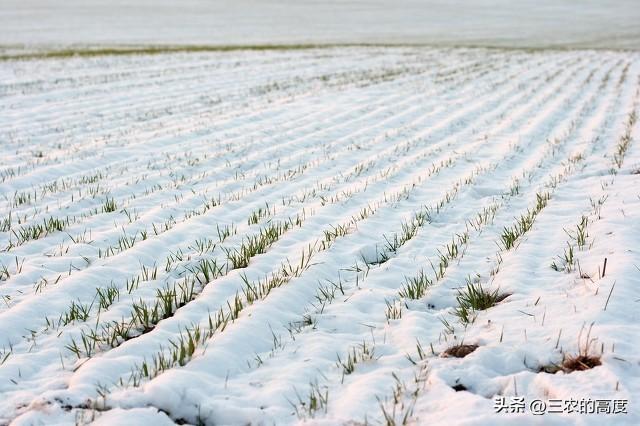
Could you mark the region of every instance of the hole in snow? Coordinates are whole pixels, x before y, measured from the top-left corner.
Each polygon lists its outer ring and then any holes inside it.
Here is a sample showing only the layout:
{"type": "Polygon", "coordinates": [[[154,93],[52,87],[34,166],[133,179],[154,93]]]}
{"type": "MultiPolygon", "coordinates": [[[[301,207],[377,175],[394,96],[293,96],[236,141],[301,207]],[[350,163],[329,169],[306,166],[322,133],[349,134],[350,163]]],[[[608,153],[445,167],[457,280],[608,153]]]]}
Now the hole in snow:
{"type": "Polygon", "coordinates": [[[460,384],[455,384],[457,385],[452,386],[452,390],[453,389],[457,392],[463,391],[467,391],[468,390],[464,385],[460,384]]]}
{"type": "Polygon", "coordinates": [[[451,357],[462,358],[475,351],[479,347],[477,345],[460,344],[449,348],[443,352],[443,357],[451,357]]]}

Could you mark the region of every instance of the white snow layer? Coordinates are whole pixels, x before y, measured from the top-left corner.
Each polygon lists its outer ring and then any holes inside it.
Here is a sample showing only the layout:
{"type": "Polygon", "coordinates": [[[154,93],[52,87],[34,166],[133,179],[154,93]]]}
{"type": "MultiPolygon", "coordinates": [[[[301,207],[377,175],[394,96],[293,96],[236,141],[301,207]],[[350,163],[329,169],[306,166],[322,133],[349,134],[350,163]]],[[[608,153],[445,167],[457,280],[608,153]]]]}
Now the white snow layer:
{"type": "Polygon", "coordinates": [[[527,52],[475,49],[351,48],[342,49],[121,56],[1,62],[0,72],[0,424],[58,424],[96,422],[100,424],[392,424],[511,424],[514,420],[542,424],[639,424],[640,360],[638,345],[640,310],[640,147],[639,137],[640,63],[639,54],[601,51],[527,52]],[[626,414],[506,414],[494,412],[495,396],[553,399],[629,400],[626,414]],[[471,284],[507,297],[490,307],[456,315],[459,295],[471,284]],[[595,367],[575,371],[564,364],[580,354],[599,360],[595,367]],[[446,357],[445,351],[461,343],[479,346],[464,358],[446,357]],[[432,285],[415,295],[409,291],[411,280],[432,285]]]}
{"type": "Polygon", "coordinates": [[[547,47],[638,48],[640,44],[640,8],[636,0],[474,0],[156,0],[3,0],[0,4],[0,45],[14,48],[23,45],[34,47],[119,44],[205,44],[209,45],[331,43],[423,43],[439,45],[547,47]]]}

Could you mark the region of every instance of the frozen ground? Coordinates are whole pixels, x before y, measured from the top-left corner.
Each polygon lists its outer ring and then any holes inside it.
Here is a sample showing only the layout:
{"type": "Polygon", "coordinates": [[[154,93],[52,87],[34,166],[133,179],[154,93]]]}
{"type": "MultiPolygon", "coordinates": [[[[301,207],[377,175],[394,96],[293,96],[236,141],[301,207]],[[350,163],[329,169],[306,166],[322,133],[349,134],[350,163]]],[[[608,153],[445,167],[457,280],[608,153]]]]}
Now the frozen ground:
{"type": "Polygon", "coordinates": [[[234,45],[241,44],[360,43],[424,43],[434,45],[480,45],[484,46],[638,48],[640,44],[640,10],[637,0],[354,0],[113,0],[3,0],[0,4],[0,43],[5,49],[52,48],[71,45],[176,44],[234,45]]]}
{"type": "Polygon", "coordinates": [[[640,360],[637,338],[640,333],[640,147],[639,138],[640,55],[598,51],[526,53],[476,49],[345,48],[339,49],[98,57],[2,62],[0,74],[0,424],[46,424],[96,421],[101,424],[169,424],[176,422],[215,424],[375,424],[386,423],[507,424],[516,419],[547,424],[639,424],[640,360]],[[564,414],[495,414],[494,396],[534,399],[629,399],[627,414],[594,415],[564,414]],[[469,285],[500,296],[484,307],[460,311],[469,285]],[[479,346],[463,358],[444,355],[459,343],[479,346]],[[581,371],[569,362],[579,355],[592,368],[581,371]]]}

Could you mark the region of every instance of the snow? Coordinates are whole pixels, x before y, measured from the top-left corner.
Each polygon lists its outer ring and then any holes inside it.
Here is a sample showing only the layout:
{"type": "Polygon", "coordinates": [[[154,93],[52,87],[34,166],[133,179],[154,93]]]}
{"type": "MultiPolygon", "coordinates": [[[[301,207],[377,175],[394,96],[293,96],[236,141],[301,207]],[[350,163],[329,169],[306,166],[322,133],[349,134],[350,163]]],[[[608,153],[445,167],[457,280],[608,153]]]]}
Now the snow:
{"type": "Polygon", "coordinates": [[[183,0],[179,2],[167,0],[4,0],[0,6],[0,44],[9,49],[60,47],[90,45],[168,44],[173,45],[227,45],[335,43],[423,43],[434,45],[494,46],[515,47],[575,47],[636,49],[640,44],[640,10],[636,0],[581,0],[578,5],[571,0],[325,0],[321,2],[309,0],[183,0]]]}
{"type": "Polygon", "coordinates": [[[517,420],[555,424],[634,424],[639,422],[640,360],[637,348],[640,271],[640,123],[630,118],[640,113],[640,57],[636,52],[549,50],[535,52],[473,48],[338,48],[110,56],[0,62],[0,424],[173,424],[297,424],[385,423],[385,415],[414,424],[506,424],[517,420]],[[494,396],[552,399],[628,399],[628,414],[496,414],[494,396]],[[509,295],[465,325],[453,312],[468,280],[509,295]],[[187,293],[183,283],[193,283],[195,292],[166,316],[146,325],[133,319],[134,306],[152,305],[167,288],[179,297],[187,293]],[[290,223],[245,266],[233,266],[228,255],[272,225],[290,223]],[[540,372],[584,351],[600,356],[601,365],[584,371],[540,372]],[[534,210],[534,224],[508,249],[500,239],[505,228],[534,210]],[[434,283],[416,300],[400,295],[405,281],[424,272],[434,283]],[[69,223],[32,239],[20,239],[21,231],[54,217],[69,223]],[[182,361],[172,360],[174,348],[198,330],[201,334],[182,361]],[[275,276],[281,281],[252,301],[246,282],[257,284],[275,276]],[[461,342],[479,347],[464,358],[444,357],[444,351],[461,342]],[[134,321],[125,340],[105,341],[108,329],[134,321]],[[553,270],[569,246],[577,259],[570,272],[553,270]],[[207,280],[198,265],[216,259],[221,275],[207,280]],[[437,278],[437,268],[453,241],[460,248],[437,278]],[[120,295],[102,307],[96,290],[117,289],[120,295]],[[587,217],[586,243],[580,246],[574,236],[583,216],[587,217]],[[152,366],[163,353],[170,365],[161,371],[152,366]],[[89,350],[81,343],[94,333],[99,342],[89,350]],[[219,312],[227,319],[224,326],[210,328],[219,312]],[[316,410],[309,406],[310,392],[320,401],[316,410]],[[536,211],[542,193],[549,193],[548,202],[536,211]],[[351,355],[356,358],[351,372],[345,367],[351,355]],[[423,220],[405,237],[418,216],[423,220]],[[390,316],[390,306],[402,312],[390,316]]]}

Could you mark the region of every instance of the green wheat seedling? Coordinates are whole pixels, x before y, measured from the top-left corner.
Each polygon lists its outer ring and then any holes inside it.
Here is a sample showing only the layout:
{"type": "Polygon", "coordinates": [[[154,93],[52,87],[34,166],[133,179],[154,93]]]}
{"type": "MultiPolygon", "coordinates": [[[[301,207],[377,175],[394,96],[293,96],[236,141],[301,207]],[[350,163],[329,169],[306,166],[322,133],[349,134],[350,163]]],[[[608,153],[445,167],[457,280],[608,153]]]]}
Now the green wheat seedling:
{"type": "MultiPolygon", "coordinates": [[[[177,294],[175,286],[172,288],[167,284],[164,288],[160,289],[156,289],[156,303],[157,309],[154,311],[159,312],[157,320],[151,325],[155,326],[159,320],[163,319],[168,318],[173,314],[175,305],[177,301],[177,294]]],[[[146,329],[150,328],[148,323],[147,325],[143,325],[146,329]]]]}
{"type": "Polygon", "coordinates": [[[120,211],[126,215],[129,222],[130,223],[132,223],[136,221],[140,218],[139,214],[135,209],[133,213],[129,212],[126,208],[124,208],[120,211]]]}
{"type": "MultiPolygon", "coordinates": [[[[15,208],[25,204],[31,204],[32,200],[32,196],[31,193],[23,192],[18,193],[17,190],[14,194],[12,203],[10,204],[15,208]]],[[[37,193],[35,190],[33,200],[35,202],[37,198],[37,193]]]]}
{"type": "Polygon", "coordinates": [[[342,360],[339,354],[337,356],[338,359],[336,363],[337,366],[342,369],[342,381],[344,381],[344,376],[351,374],[355,371],[356,364],[374,359],[374,347],[367,344],[364,340],[363,343],[353,347],[347,353],[346,359],[342,360]]]}
{"type": "Polygon", "coordinates": [[[97,183],[100,180],[104,179],[107,176],[101,172],[97,172],[96,174],[92,175],[87,175],[83,176],[79,179],[77,183],[80,185],[85,185],[97,183]]]}
{"type": "Polygon", "coordinates": [[[314,316],[308,313],[305,313],[300,321],[293,321],[289,323],[286,327],[290,334],[293,340],[295,340],[294,333],[300,333],[304,328],[309,327],[315,330],[316,328],[317,322],[314,316]]]}
{"type": "Polygon", "coordinates": [[[312,305],[316,310],[316,311],[323,312],[326,304],[331,304],[335,298],[338,292],[344,296],[345,294],[344,290],[343,283],[340,276],[337,283],[326,279],[327,284],[323,285],[320,281],[316,290],[315,300],[316,299],[319,306],[316,306],[313,302],[312,305]]]}
{"type": "Polygon", "coordinates": [[[395,383],[392,389],[391,410],[385,407],[387,401],[376,396],[381,411],[385,426],[407,425],[412,424],[411,419],[413,415],[415,405],[418,398],[424,388],[427,381],[430,370],[426,362],[419,363],[419,372],[414,375],[413,382],[415,386],[413,389],[409,389],[406,384],[402,382],[396,373],[391,373],[395,383]],[[405,401],[408,397],[409,401],[405,401]]]}
{"type": "Polygon", "coordinates": [[[288,221],[283,223],[271,223],[264,228],[260,230],[259,235],[245,237],[239,249],[224,249],[228,259],[232,266],[232,269],[246,268],[248,266],[250,259],[259,254],[262,254],[291,227],[288,221]]]}
{"type": "Polygon", "coordinates": [[[375,209],[368,205],[360,210],[360,212],[352,217],[353,221],[356,222],[362,221],[366,219],[370,216],[375,213],[375,209]]]}
{"type": "Polygon", "coordinates": [[[616,150],[613,157],[614,159],[614,163],[619,170],[621,168],[627,151],[631,143],[632,139],[632,134],[633,128],[637,120],[637,116],[636,111],[638,102],[636,101],[633,111],[629,114],[624,133],[616,147],[616,150]]]}
{"type": "Polygon", "coordinates": [[[427,208],[414,214],[414,215],[409,221],[401,223],[401,229],[400,233],[394,233],[392,238],[384,236],[385,242],[385,248],[384,252],[379,253],[380,259],[377,263],[383,263],[390,259],[390,254],[395,254],[397,250],[417,235],[418,229],[430,220],[430,212],[427,208]]]}
{"type": "Polygon", "coordinates": [[[42,224],[39,223],[22,227],[17,230],[12,230],[13,235],[17,238],[17,245],[20,245],[32,240],[36,240],[58,231],[63,231],[70,223],[69,218],[61,219],[54,217],[50,217],[43,220],[42,224]]]}
{"type": "Polygon", "coordinates": [[[217,224],[216,227],[218,238],[219,243],[223,242],[228,238],[233,235],[236,235],[237,231],[236,227],[232,224],[233,225],[226,226],[222,228],[220,228],[217,224]]]}
{"type": "Polygon", "coordinates": [[[550,193],[538,193],[536,196],[536,204],[533,210],[527,210],[527,212],[520,216],[512,226],[504,227],[501,236],[501,240],[504,250],[509,250],[515,247],[515,245],[519,238],[530,230],[536,218],[540,211],[545,208],[550,197],[550,193]]]}
{"type": "Polygon", "coordinates": [[[109,323],[101,325],[101,333],[100,341],[113,348],[117,347],[123,342],[130,339],[133,334],[134,323],[130,321],[125,321],[124,319],[120,321],[113,321],[109,323]]]}
{"type": "Polygon", "coordinates": [[[417,233],[419,227],[423,225],[424,222],[420,223],[416,220],[414,220],[407,223],[401,223],[401,230],[400,234],[395,234],[391,241],[385,237],[386,242],[388,251],[394,253],[398,250],[397,249],[413,238],[417,233]]]}
{"type": "Polygon", "coordinates": [[[333,225],[329,231],[325,230],[324,233],[324,239],[320,242],[321,250],[325,250],[329,248],[337,239],[345,236],[356,230],[355,223],[357,223],[352,221],[345,224],[337,225],[334,229],[333,225]]]}
{"type": "MultiPolygon", "coordinates": [[[[261,280],[249,282],[244,274],[241,276],[244,285],[243,290],[245,297],[246,303],[251,306],[255,301],[265,299],[273,289],[277,288],[288,282],[292,279],[299,276],[311,266],[311,258],[316,252],[315,246],[309,246],[307,251],[303,249],[299,264],[291,264],[288,260],[280,265],[280,270],[261,280]]],[[[237,311],[242,310],[242,304],[237,294],[235,303],[231,316],[232,320],[237,318],[237,311]],[[240,304],[240,310],[236,308],[240,304]]]]}
{"type": "Polygon", "coordinates": [[[141,272],[140,277],[142,281],[150,281],[157,280],[158,276],[158,268],[156,264],[153,265],[153,267],[146,267],[148,266],[142,264],[141,267],[141,272]]]}
{"type": "MultiPolygon", "coordinates": [[[[48,278],[42,277],[34,284],[34,293],[37,294],[42,292],[49,284],[48,278]]],[[[62,275],[59,275],[53,283],[53,285],[57,284],[60,280],[62,277],[62,275]]]]}
{"type": "Polygon", "coordinates": [[[67,235],[74,244],[90,244],[94,241],[91,238],[91,230],[89,230],[85,229],[81,234],[78,234],[74,236],[70,235],[72,234],[67,233],[67,235]]]}
{"type": "Polygon", "coordinates": [[[422,298],[426,293],[427,289],[433,285],[433,281],[428,277],[424,270],[420,270],[416,276],[412,277],[405,277],[405,282],[403,286],[399,292],[400,297],[416,300],[422,298]]]}
{"type": "Polygon", "coordinates": [[[132,304],[132,322],[142,328],[143,333],[152,330],[155,325],[160,321],[160,305],[156,304],[152,306],[140,299],[139,301],[132,304]]]}
{"type": "Polygon", "coordinates": [[[196,252],[201,255],[205,253],[213,252],[218,245],[211,239],[207,238],[200,238],[195,241],[193,245],[189,246],[189,250],[190,249],[196,252]]]}
{"type": "Polygon", "coordinates": [[[20,166],[19,168],[15,169],[11,167],[4,170],[0,170],[0,182],[4,182],[8,179],[12,178],[20,174],[20,166]]]}
{"type": "Polygon", "coordinates": [[[501,240],[504,248],[507,250],[511,249],[515,244],[518,238],[517,228],[504,227],[501,237],[501,240]]]}
{"type": "Polygon", "coordinates": [[[517,179],[515,179],[509,189],[509,195],[512,197],[518,195],[520,192],[520,181],[517,179]]]}
{"type": "Polygon", "coordinates": [[[195,277],[202,286],[203,286],[216,279],[224,275],[225,275],[224,266],[218,264],[216,259],[200,259],[198,263],[193,267],[186,267],[195,277]]]}
{"type": "Polygon", "coordinates": [[[244,308],[244,304],[242,299],[237,292],[234,298],[233,303],[227,301],[228,313],[228,318],[233,322],[238,319],[240,314],[244,308]]]}
{"type": "Polygon", "coordinates": [[[102,209],[103,213],[108,213],[113,212],[117,210],[117,204],[113,198],[106,198],[106,199],[103,204],[102,209]]]}
{"type": "MultiPolygon", "coordinates": [[[[98,258],[106,258],[117,254],[129,249],[135,245],[138,238],[138,234],[129,237],[124,229],[122,229],[123,234],[118,240],[117,244],[107,247],[103,252],[101,248],[98,249],[98,258]]],[[[143,231],[139,234],[141,235],[141,240],[147,240],[147,231],[143,231]]]]}
{"type": "Polygon", "coordinates": [[[165,350],[161,350],[151,358],[151,362],[143,361],[138,372],[132,375],[133,385],[137,386],[143,378],[151,378],[156,376],[161,372],[178,365],[183,367],[193,355],[202,337],[201,329],[198,325],[194,325],[181,332],[177,340],[169,340],[169,354],[166,354],[165,350]]]}
{"type": "Polygon", "coordinates": [[[315,298],[319,304],[323,305],[327,303],[331,303],[335,298],[338,287],[334,285],[332,286],[319,284],[317,288],[315,298]]]}
{"type": "Polygon", "coordinates": [[[9,212],[8,216],[0,219],[0,232],[7,232],[11,230],[12,226],[12,212],[9,212]]]}
{"type": "Polygon", "coordinates": [[[181,333],[177,344],[171,342],[176,350],[173,353],[174,362],[181,366],[185,365],[187,360],[191,358],[195,352],[198,343],[201,339],[201,332],[199,326],[195,325],[189,329],[185,329],[185,334],[181,333]]]}
{"type": "Polygon", "coordinates": [[[587,234],[588,219],[586,216],[582,216],[581,221],[577,226],[575,238],[577,246],[581,250],[586,246],[587,242],[588,232],[587,234]]]}
{"type": "Polygon", "coordinates": [[[97,345],[97,339],[92,336],[91,333],[82,333],[80,337],[80,341],[81,345],[79,345],[74,338],[71,338],[71,342],[65,346],[65,348],[76,355],[78,359],[82,359],[84,357],[90,358],[95,352],[97,345]]]}
{"type": "MultiPolygon", "coordinates": [[[[98,254],[99,258],[107,258],[116,254],[124,251],[131,248],[135,245],[137,238],[137,234],[131,237],[129,237],[123,229],[124,235],[118,238],[117,244],[112,246],[107,247],[104,251],[100,248],[98,250],[98,254]]],[[[145,235],[143,239],[146,239],[146,230],[145,235]]]]}
{"type": "Polygon", "coordinates": [[[598,218],[599,220],[601,217],[601,213],[602,207],[608,198],[608,195],[605,195],[598,199],[599,200],[594,200],[590,197],[590,202],[592,209],[592,214],[598,218]]]}
{"type": "Polygon", "coordinates": [[[588,233],[587,232],[588,221],[588,217],[582,215],[580,223],[576,227],[575,233],[569,230],[564,229],[565,233],[568,235],[571,240],[575,241],[577,246],[580,250],[584,248],[587,242],[588,233]]]}
{"type": "Polygon", "coordinates": [[[551,197],[551,195],[548,191],[543,193],[537,193],[536,196],[536,205],[534,210],[535,214],[537,214],[543,209],[546,207],[551,197]]]}
{"type": "Polygon", "coordinates": [[[106,310],[114,303],[119,300],[120,296],[120,289],[113,284],[105,288],[96,288],[96,295],[98,303],[99,311],[106,310]]]}
{"type": "MultiPolygon", "coordinates": [[[[559,262],[553,261],[550,267],[556,271],[565,271],[569,273],[576,269],[575,268],[577,261],[574,250],[574,247],[570,241],[567,241],[567,247],[564,251],[563,255],[558,256],[559,262]]],[[[575,241],[575,245],[578,250],[582,250],[586,247],[588,235],[587,229],[589,221],[587,216],[582,216],[580,222],[576,226],[576,231],[572,232],[565,229],[565,230],[571,241],[575,241]]],[[[599,204],[595,202],[594,213],[598,210],[606,198],[599,204]]],[[[593,200],[591,200],[592,206],[594,206],[593,200]]]]}
{"type": "Polygon", "coordinates": [[[260,207],[256,210],[251,213],[247,221],[248,225],[253,225],[259,223],[262,219],[267,217],[273,214],[270,209],[267,203],[264,208],[260,207]]]}
{"type": "MultiPolygon", "coordinates": [[[[191,301],[195,295],[195,281],[186,278],[177,284],[174,284],[171,288],[168,284],[162,289],[157,289],[155,303],[153,311],[159,311],[159,320],[165,319],[173,316],[174,312],[191,301]]],[[[151,325],[155,326],[157,322],[151,325]]]]}
{"type": "Polygon", "coordinates": [[[140,282],[141,278],[138,274],[138,276],[133,277],[130,279],[126,279],[125,284],[126,289],[128,293],[129,294],[130,294],[139,287],[140,282]]]}
{"type": "MultiPolygon", "coordinates": [[[[100,184],[98,184],[94,186],[90,186],[87,191],[89,196],[90,194],[91,198],[97,198],[100,194],[104,192],[100,187],[100,184]]],[[[54,192],[56,191],[49,190],[49,192],[54,192]]]]}
{"type": "Polygon", "coordinates": [[[0,366],[2,366],[7,360],[12,353],[13,349],[13,348],[9,347],[11,348],[7,349],[3,347],[2,351],[0,351],[0,366]]]}
{"type": "Polygon", "coordinates": [[[177,309],[185,305],[195,298],[196,294],[195,282],[191,277],[187,277],[183,280],[177,283],[177,287],[179,291],[175,292],[176,294],[175,305],[177,309]]]}
{"type": "MultiPolygon", "coordinates": [[[[413,358],[410,354],[406,353],[406,358],[414,365],[418,365],[419,362],[424,361],[427,357],[427,355],[422,345],[418,339],[416,339],[416,346],[417,360],[413,358]]],[[[431,345],[431,350],[432,354],[435,354],[435,351],[433,349],[433,345],[431,345]]]]}
{"type": "Polygon", "coordinates": [[[561,264],[558,264],[554,261],[551,266],[551,268],[557,271],[563,271],[570,272],[574,270],[574,266],[576,262],[573,247],[570,243],[567,242],[567,247],[564,252],[563,256],[558,256],[561,264]]]}
{"type": "Polygon", "coordinates": [[[402,319],[403,305],[400,301],[396,299],[397,300],[389,301],[385,300],[386,307],[385,312],[386,321],[402,319]]]}
{"type": "Polygon", "coordinates": [[[5,281],[9,279],[11,275],[10,275],[8,267],[1,262],[0,263],[0,281],[5,281]]]}
{"type": "Polygon", "coordinates": [[[170,252],[166,259],[165,268],[165,272],[169,273],[169,272],[173,270],[173,266],[175,263],[184,261],[184,255],[181,249],[179,248],[174,252],[170,252]]]}
{"type": "Polygon", "coordinates": [[[326,414],[328,407],[328,387],[321,388],[317,382],[312,382],[310,385],[310,389],[306,398],[304,398],[298,394],[297,390],[294,389],[298,402],[296,403],[289,402],[293,407],[299,419],[313,418],[318,411],[322,411],[326,414]]]}
{"type": "Polygon", "coordinates": [[[79,300],[78,302],[72,301],[70,306],[67,311],[62,313],[58,319],[56,328],[60,328],[61,326],[65,326],[73,322],[82,322],[86,321],[89,317],[91,312],[92,305],[88,305],[82,304],[79,300]]]}
{"type": "Polygon", "coordinates": [[[458,290],[458,294],[456,298],[458,305],[452,313],[460,319],[464,325],[471,323],[475,318],[475,312],[488,309],[494,306],[506,296],[499,293],[499,289],[491,290],[484,289],[480,283],[468,282],[467,286],[462,290],[458,290]]]}
{"type": "Polygon", "coordinates": [[[125,232],[125,235],[124,235],[118,239],[118,248],[120,252],[121,252],[128,249],[133,247],[135,244],[137,235],[131,236],[133,237],[128,237],[125,232]]]}
{"type": "Polygon", "coordinates": [[[347,235],[349,232],[349,227],[345,225],[338,225],[335,227],[331,226],[329,230],[325,230],[324,233],[326,242],[329,243],[340,237],[347,235]]]}
{"type": "Polygon", "coordinates": [[[164,232],[166,232],[172,229],[177,223],[177,222],[173,216],[170,216],[165,222],[159,225],[156,225],[156,223],[152,223],[152,227],[155,235],[159,235],[164,232]]]}

